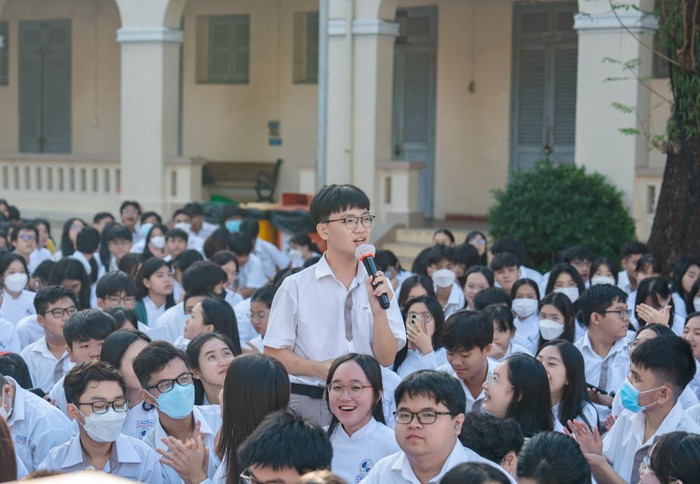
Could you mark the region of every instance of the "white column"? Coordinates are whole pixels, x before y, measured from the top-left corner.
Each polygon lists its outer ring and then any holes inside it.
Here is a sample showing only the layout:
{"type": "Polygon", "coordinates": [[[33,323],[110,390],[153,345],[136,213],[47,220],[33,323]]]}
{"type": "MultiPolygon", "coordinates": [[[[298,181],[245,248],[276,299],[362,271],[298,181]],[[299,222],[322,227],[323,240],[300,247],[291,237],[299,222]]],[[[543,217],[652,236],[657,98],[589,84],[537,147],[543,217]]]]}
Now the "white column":
{"type": "Polygon", "coordinates": [[[652,71],[652,51],[641,44],[653,45],[653,32],[658,28],[657,18],[640,10],[651,11],[651,2],[644,0],[624,2],[637,8],[611,10],[609,0],[579,0],[580,11],[575,20],[575,27],[579,35],[575,160],[577,164],[584,165],[590,170],[600,172],[623,192],[625,205],[631,213],[635,198],[635,179],[637,167],[648,166],[648,141],[644,134],[650,118],[650,92],[634,77],[644,78],[650,76],[652,71]],[[635,108],[633,112],[624,112],[613,107],[614,103],[635,108]],[[637,135],[623,134],[619,129],[634,128],[643,134],[637,135]],[[626,70],[623,64],[637,61],[638,65],[634,71],[626,70]]]}

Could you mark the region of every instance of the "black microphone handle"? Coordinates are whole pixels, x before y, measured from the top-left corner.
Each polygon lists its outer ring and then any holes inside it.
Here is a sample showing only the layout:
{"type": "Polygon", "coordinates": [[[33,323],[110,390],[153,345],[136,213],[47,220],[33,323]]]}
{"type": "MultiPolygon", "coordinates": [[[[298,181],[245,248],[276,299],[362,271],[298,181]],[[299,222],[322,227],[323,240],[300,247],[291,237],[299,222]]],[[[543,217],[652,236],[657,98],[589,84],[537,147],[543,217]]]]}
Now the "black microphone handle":
{"type": "MultiPolygon", "coordinates": [[[[376,277],[377,269],[372,256],[365,256],[362,260],[365,267],[369,275],[373,278],[376,277]]],[[[380,306],[386,311],[390,306],[390,302],[388,296],[385,294],[381,294],[378,298],[380,302],[380,306]]],[[[380,282],[372,287],[379,287],[384,283],[380,282]]]]}

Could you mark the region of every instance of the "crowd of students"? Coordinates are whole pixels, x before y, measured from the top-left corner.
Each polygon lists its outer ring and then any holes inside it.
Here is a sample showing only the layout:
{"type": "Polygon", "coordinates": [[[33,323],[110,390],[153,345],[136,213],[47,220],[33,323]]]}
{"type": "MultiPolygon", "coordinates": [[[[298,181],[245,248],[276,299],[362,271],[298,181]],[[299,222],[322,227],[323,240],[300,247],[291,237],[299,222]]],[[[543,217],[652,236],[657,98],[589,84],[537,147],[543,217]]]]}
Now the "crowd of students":
{"type": "Polygon", "coordinates": [[[285,252],[259,237],[259,222],[228,206],[218,225],[208,223],[198,202],[175,211],[168,226],[157,212],[143,212],[138,201],[123,202],[117,219],[109,213],[97,213],[90,224],[74,217],[66,221],[57,245],[46,220],[23,220],[17,208],[0,199],[0,423],[0,482],[92,469],[148,483],[359,483],[530,483],[563,482],[692,483],[700,473],[700,261],[684,256],[667,272],[644,244],[633,240],[622,246],[620,265],[577,244],[560,251],[550,272],[543,274],[524,266],[525,246],[508,238],[489,244],[485,233],[472,231],[461,244],[447,228],[435,231],[433,243],[416,257],[409,273],[391,251],[378,251],[373,258],[379,271],[371,277],[357,259],[356,248],[370,242],[374,218],[367,195],[352,185],[328,185],[314,195],[309,212],[326,249],[322,252],[307,234],[294,234],[285,252]],[[391,301],[387,310],[379,302],[384,295],[391,301]]]}

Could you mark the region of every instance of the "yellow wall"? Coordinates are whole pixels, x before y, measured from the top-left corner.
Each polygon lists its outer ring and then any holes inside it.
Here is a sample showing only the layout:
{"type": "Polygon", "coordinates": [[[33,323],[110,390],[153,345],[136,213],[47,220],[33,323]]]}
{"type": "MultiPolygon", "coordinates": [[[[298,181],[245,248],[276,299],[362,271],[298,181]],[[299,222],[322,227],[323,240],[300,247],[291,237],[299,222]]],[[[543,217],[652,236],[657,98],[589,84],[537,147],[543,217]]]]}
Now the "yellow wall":
{"type": "Polygon", "coordinates": [[[0,86],[0,111],[2,115],[2,127],[0,131],[0,152],[17,152],[19,143],[18,126],[18,78],[19,74],[18,59],[18,21],[52,19],[70,19],[72,39],[72,142],[73,154],[100,155],[117,159],[119,151],[119,91],[120,65],[119,47],[116,41],[116,31],[120,25],[119,16],[115,3],[111,0],[9,0],[1,13],[0,19],[10,21],[10,70],[9,86],[0,86]]]}

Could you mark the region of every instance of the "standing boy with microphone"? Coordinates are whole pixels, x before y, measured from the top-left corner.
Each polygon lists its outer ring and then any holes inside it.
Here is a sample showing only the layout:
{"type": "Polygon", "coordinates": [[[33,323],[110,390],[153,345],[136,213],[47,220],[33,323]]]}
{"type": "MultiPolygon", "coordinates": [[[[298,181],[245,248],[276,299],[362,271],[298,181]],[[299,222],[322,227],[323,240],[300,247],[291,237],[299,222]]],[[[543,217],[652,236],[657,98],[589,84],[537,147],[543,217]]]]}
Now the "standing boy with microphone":
{"type": "Polygon", "coordinates": [[[290,409],[300,415],[314,420],[323,425],[330,424],[330,415],[324,393],[328,369],[335,358],[351,352],[373,355],[383,367],[394,362],[395,353],[405,344],[405,330],[399,308],[388,281],[380,270],[373,279],[356,257],[356,248],[369,243],[374,216],[369,213],[370,201],[363,191],[353,185],[329,185],[323,187],[311,200],[310,213],[318,234],[327,244],[327,250],[318,263],[285,279],[274,297],[264,342],[264,351],[280,361],[289,372],[292,385],[290,409]],[[379,299],[385,294],[390,300],[389,309],[383,309],[379,299]]]}

